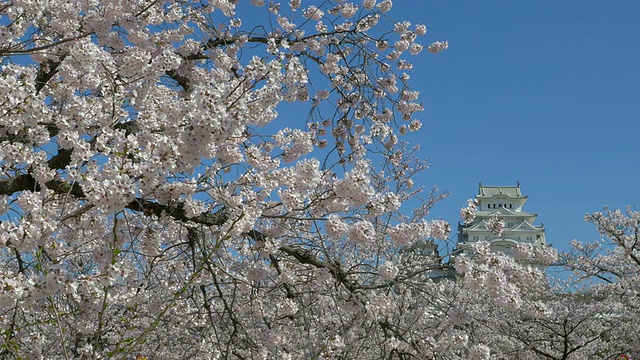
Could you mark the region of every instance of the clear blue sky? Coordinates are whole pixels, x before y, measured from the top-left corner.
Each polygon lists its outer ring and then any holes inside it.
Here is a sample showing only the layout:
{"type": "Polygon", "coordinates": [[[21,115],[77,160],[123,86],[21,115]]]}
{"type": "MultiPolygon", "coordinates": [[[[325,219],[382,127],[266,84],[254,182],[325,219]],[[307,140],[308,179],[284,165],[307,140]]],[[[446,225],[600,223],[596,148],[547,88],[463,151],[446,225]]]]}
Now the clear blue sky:
{"type": "Polygon", "coordinates": [[[396,1],[390,15],[396,19],[404,18],[428,26],[427,41],[449,40],[450,49],[435,56],[422,55],[412,72],[412,86],[420,91],[427,110],[419,115],[425,123],[419,134],[409,141],[422,141],[422,156],[431,159],[433,167],[415,183],[451,191],[451,196],[435,207],[432,216],[455,223],[465,200],[476,195],[479,180],[488,185],[513,185],[520,180],[523,193],[530,197],[525,210],[539,214],[539,219],[546,227],[548,241],[561,250],[567,250],[572,239],[591,241],[599,237],[592,226],[584,223],[584,213],[600,210],[605,204],[613,207],[640,206],[639,178],[640,156],[637,145],[640,133],[640,1],[622,1],[567,0],[559,1],[396,1]]]}

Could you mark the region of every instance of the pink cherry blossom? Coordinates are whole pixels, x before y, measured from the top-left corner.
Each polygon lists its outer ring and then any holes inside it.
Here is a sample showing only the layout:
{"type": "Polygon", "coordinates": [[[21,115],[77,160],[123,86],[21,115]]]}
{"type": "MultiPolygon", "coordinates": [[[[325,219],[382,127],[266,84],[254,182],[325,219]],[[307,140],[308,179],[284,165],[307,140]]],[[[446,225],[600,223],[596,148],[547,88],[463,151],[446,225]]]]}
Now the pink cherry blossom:
{"type": "MultiPolygon", "coordinates": [[[[232,358],[244,359],[537,358],[613,358],[620,351],[640,351],[640,334],[633,325],[638,315],[638,212],[609,210],[587,215],[604,240],[593,243],[575,241],[573,253],[559,254],[550,247],[516,246],[511,257],[493,250],[490,243],[456,244],[448,222],[428,217],[433,206],[447,194],[436,191],[421,193],[428,164],[418,158],[418,149],[406,146],[398,135],[422,131],[418,113],[424,110],[419,91],[412,89],[411,70],[423,65],[418,37],[428,34],[426,26],[393,20],[391,0],[284,2],[213,0],[205,3],[178,1],[49,1],[15,0],[1,5],[0,148],[0,320],[2,357],[30,359],[112,358],[169,359],[232,358]],[[544,270],[560,263],[575,272],[568,281],[548,282],[544,270]]],[[[472,200],[459,213],[468,225],[479,210],[472,200]]],[[[447,49],[449,43],[435,40],[426,50],[436,53],[447,49]]],[[[505,222],[496,218],[485,225],[499,235],[505,222]]]]}

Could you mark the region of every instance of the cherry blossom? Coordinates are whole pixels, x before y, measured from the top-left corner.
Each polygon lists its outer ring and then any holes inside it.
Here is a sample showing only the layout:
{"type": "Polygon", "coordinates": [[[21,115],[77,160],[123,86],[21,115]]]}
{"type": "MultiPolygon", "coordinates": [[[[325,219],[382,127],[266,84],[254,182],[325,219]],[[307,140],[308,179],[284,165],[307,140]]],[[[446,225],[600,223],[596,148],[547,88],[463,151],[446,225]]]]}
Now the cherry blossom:
{"type": "Polygon", "coordinates": [[[436,41],[427,47],[428,51],[435,54],[442,51],[447,49],[449,45],[448,42],[444,41],[445,42],[440,41],[436,41]]]}
{"type": "MultiPolygon", "coordinates": [[[[0,167],[2,269],[0,280],[4,292],[0,297],[4,355],[19,358],[249,358],[386,357],[394,351],[417,355],[425,347],[388,329],[380,321],[401,311],[396,296],[381,289],[401,280],[414,289],[416,277],[399,258],[404,247],[431,237],[447,238],[449,230],[447,223],[403,216],[403,203],[419,195],[406,168],[416,153],[402,154],[396,133],[408,130],[394,125],[395,116],[407,119],[411,132],[420,129],[418,92],[409,89],[410,54],[417,55],[422,46],[415,41],[427,28],[390,20],[391,1],[333,2],[312,5],[296,0],[283,4],[261,1],[163,2],[102,2],[63,3],[25,1],[8,2],[0,11],[2,18],[0,45],[2,106],[0,167]],[[306,119],[287,111],[288,102],[308,109],[306,119]],[[362,330],[373,326],[382,337],[371,337],[362,330]]],[[[443,341],[458,349],[467,339],[460,333],[443,341]]],[[[438,198],[435,194],[417,212],[426,214],[438,198]]],[[[407,317],[397,326],[408,327],[412,320],[407,317]]]]}
{"type": "Polygon", "coordinates": [[[497,236],[501,236],[505,224],[504,220],[499,217],[496,216],[489,220],[486,225],[488,230],[493,234],[497,236]]]}
{"type": "Polygon", "coordinates": [[[460,212],[460,218],[467,224],[468,224],[472,223],[476,216],[477,212],[477,207],[478,205],[476,200],[474,199],[468,199],[467,202],[467,206],[461,209],[460,212]]]}
{"type": "MultiPolygon", "coordinates": [[[[426,26],[393,20],[392,1],[267,2],[263,1],[100,1],[64,2],[21,0],[4,3],[0,10],[0,108],[0,261],[0,320],[2,357],[38,359],[66,358],[103,359],[117,358],[182,359],[214,358],[263,359],[350,358],[354,359],[401,358],[451,359],[603,357],[640,349],[638,332],[631,326],[638,313],[637,212],[606,211],[588,216],[610,243],[574,243],[575,252],[561,255],[561,263],[574,270],[578,281],[599,280],[577,295],[566,290],[580,281],[559,289],[549,284],[542,270],[557,260],[555,250],[521,246],[513,257],[492,253],[485,242],[474,245],[473,256],[455,249],[447,221],[429,218],[431,208],[448,194],[434,189],[423,193],[421,172],[429,167],[400,136],[421,129],[419,92],[409,88],[410,70],[427,61],[418,37],[428,34],[426,26]]],[[[464,222],[472,221],[478,206],[471,201],[459,212],[464,222]]],[[[437,40],[426,48],[431,54],[445,50],[449,43],[437,40]]],[[[497,218],[487,225],[498,234],[505,224],[497,218]]]]}

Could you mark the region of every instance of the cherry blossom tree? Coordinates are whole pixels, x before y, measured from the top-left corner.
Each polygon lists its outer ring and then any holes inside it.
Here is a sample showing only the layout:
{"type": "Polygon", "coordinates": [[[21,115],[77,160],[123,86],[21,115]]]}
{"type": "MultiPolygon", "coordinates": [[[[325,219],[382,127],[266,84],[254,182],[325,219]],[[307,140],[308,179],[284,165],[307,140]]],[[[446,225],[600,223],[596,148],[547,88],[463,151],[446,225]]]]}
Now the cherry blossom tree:
{"type": "Polygon", "coordinates": [[[465,274],[463,281],[467,285],[456,304],[460,326],[466,329],[472,343],[483,345],[490,356],[498,358],[535,359],[601,359],[636,358],[640,351],[636,322],[638,317],[638,278],[637,243],[640,215],[628,208],[626,212],[606,209],[586,216],[586,220],[594,224],[603,239],[593,243],[572,242],[573,251],[563,254],[555,265],[570,269],[572,276],[553,279],[550,283],[538,277],[542,274],[535,272],[524,272],[508,264],[506,271],[495,271],[511,261],[531,261],[552,264],[554,256],[541,247],[538,254],[530,249],[516,249],[513,259],[489,253],[486,244],[480,244],[473,250],[481,256],[472,259],[461,256],[455,261],[459,271],[465,274]],[[499,279],[502,275],[515,279],[499,279]],[[478,285],[482,286],[478,291],[472,292],[478,285]],[[501,289],[502,294],[493,288],[501,289]]]}
{"type": "Polygon", "coordinates": [[[609,347],[613,353],[625,354],[631,357],[637,357],[640,352],[640,333],[636,325],[640,310],[640,304],[638,296],[640,288],[640,244],[638,243],[640,231],[640,213],[630,207],[625,210],[611,210],[605,207],[603,211],[585,215],[585,221],[593,223],[601,237],[599,241],[586,243],[575,240],[572,242],[573,250],[569,253],[563,255],[563,264],[575,273],[575,279],[576,283],[591,285],[595,294],[602,299],[603,304],[621,304],[615,307],[610,305],[605,314],[615,320],[615,332],[610,338],[610,343],[609,347]]]}
{"type": "MultiPolygon", "coordinates": [[[[467,357],[468,336],[440,319],[447,285],[434,285],[424,275],[439,264],[415,257],[399,261],[401,250],[427,238],[447,239],[450,227],[442,220],[424,220],[431,206],[443,195],[433,191],[412,214],[401,210],[402,204],[420,193],[411,178],[428,166],[398,140],[405,132],[420,130],[418,93],[407,86],[412,57],[424,49],[416,40],[426,34],[426,26],[390,20],[391,1],[326,1],[311,6],[296,0],[283,4],[252,0],[251,4],[229,0],[201,1],[87,1],[13,0],[0,3],[1,112],[0,129],[0,239],[2,266],[0,270],[0,352],[3,358],[117,358],[143,356],[158,358],[426,358],[444,355],[467,357]],[[305,107],[308,115],[302,119],[294,109],[305,107]]],[[[437,41],[426,48],[433,54],[448,48],[447,42],[437,41]]]]}
{"type": "MultiPolygon", "coordinates": [[[[451,229],[443,220],[427,220],[431,207],[446,194],[433,190],[425,196],[413,180],[429,166],[400,137],[421,127],[419,93],[407,86],[413,59],[424,50],[417,40],[427,32],[425,25],[391,20],[391,0],[305,2],[296,0],[281,4],[261,0],[163,1],[141,0],[99,1],[8,0],[0,2],[0,262],[0,357],[39,359],[157,358],[292,359],[480,359],[521,357],[604,356],[634,349],[633,336],[599,316],[607,304],[623,304],[604,314],[631,320],[629,309],[637,309],[635,245],[629,216],[599,215],[597,225],[620,246],[602,257],[574,258],[566,263],[586,276],[606,279],[613,284],[592,288],[589,299],[608,299],[606,303],[558,295],[535,264],[549,264],[556,258],[552,251],[521,247],[514,258],[492,253],[480,242],[472,257],[442,250],[451,229]],[[430,277],[450,260],[458,275],[435,282],[430,277]],[[566,339],[572,352],[555,349],[557,339],[566,339]],[[537,341],[538,334],[553,334],[552,342],[537,341]],[[560,336],[566,324],[572,325],[571,336],[560,336]]],[[[474,218],[477,205],[471,200],[460,214],[467,223],[474,218]]],[[[438,40],[423,48],[432,54],[445,50],[448,42],[438,40]]],[[[505,224],[496,218],[491,227],[498,233],[505,224]]]]}
{"type": "Polygon", "coordinates": [[[491,349],[491,354],[500,358],[535,359],[612,359],[621,354],[628,353],[625,341],[628,337],[620,337],[622,329],[627,327],[619,316],[624,307],[619,300],[604,294],[597,295],[593,291],[581,292],[568,292],[566,286],[558,289],[537,290],[521,294],[522,304],[516,312],[487,300],[482,302],[482,309],[466,310],[472,318],[469,326],[473,328],[474,337],[486,340],[485,344],[491,349]]]}

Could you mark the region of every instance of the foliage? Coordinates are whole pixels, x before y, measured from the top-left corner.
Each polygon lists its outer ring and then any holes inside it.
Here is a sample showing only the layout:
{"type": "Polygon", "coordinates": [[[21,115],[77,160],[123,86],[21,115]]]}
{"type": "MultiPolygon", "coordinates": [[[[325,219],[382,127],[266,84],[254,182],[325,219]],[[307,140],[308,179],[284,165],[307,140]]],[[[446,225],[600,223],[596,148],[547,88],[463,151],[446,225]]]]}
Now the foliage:
{"type": "MultiPolygon", "coordinates": [[[[557,294],[534,264],[548,264],[555,259],[552,251],[520,247],[518,260],[491,252],[487,244],[479,243],[472,258],[438,251],[448,238],[450,226],[442,220],[425,220],[432,206],[445,195],[434,189],[423,200],[413,179],[428,166],[399,137],[422,126],[413,114],[423,110],[417,92],[408,87],[410,59],[424,49],[417,41],[427,27],[389,18],[392,1],[325,1],[310,5],[293,0],[284,5],[262,1],[100,1],[7,0],[0,2],[0,288],[0,358],[136,358],[181,359],[217,358],[368,359],[487,359],[493,357],[560,358],[614,354],[630,336],[603,320],[603,304],[557,294]],[[438,270],[454,278],[432,282],[438,270]],[[558,341],[571,344],[571,353],[557,349],[558,341]],[[453,260],[458,276],[445,266],[445,259],[453,260]],[[571,337],[559,331],[571,323],[571,337]],[[540,342],[533,334],[547,334],[540,342]]],[[[595,216],[593,221],[620,246],[606,257],[574,258],[566,264],[592,276],[610,279],[618,291],[593,290],[620,306],[613,315],[628,320],[627,308],[637,307],[633,301],[617,299],[637,290],[635,242],[627,234],[630,225],[609,225],[612,214],[595,216]]],[[[461,212],[466,222],[474,220],[476,205],[472,200],[461,212]]],[[[425,48],[435,54],[449,46],[438,40],[425,48]]],[[[498,233],[505,224],[496,218],[491,227],[498,233]]]]}
{"type": "MultiPolygon", "coordinates": [[[[418,192],[409,178],[427,166],[398,144],[398,135],[421,128],[413,114],[423,108],[406,83],[411,64],[403,54],[419,54],[423,47],[414,41],[426,32],[426,26],[392,21],[386,15],[393,3],[366,0],[361,4],[324,1],[322,8],[292,0],[287,6],[261,1],[237,5],[232,1],[17,1],[3,2],[0,53],[2,60],[1,191],[4,214],[2,224],[2,354],[6,357],[51,358],[111,358],[146,353],[158,358],[350,357],[356,358],[418,353],[431,346],[422,336],[405,332],[416,320],[407,313],[391,322],[392,314],[405,308],[395,301],[406,296],[393,286],[410,286],[420,271],[408,275],[396,261],[399,248],[429,237],[447,238],[447,224],[402,216],[398,208],[418,192]],[[282,118],[277,111],[286,101],[309,107],[309,119],[282,118]]],[[[437,42],[428,47],[433,54],[447,48],[446,42],[437,42]]],[[[434,194],[416,214],[425,214],[438,195],[434,194]]],[[[417,294],[402,303],[417,310],[417,294]]]]}

